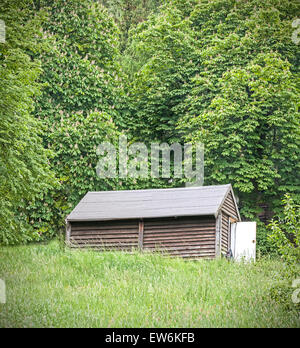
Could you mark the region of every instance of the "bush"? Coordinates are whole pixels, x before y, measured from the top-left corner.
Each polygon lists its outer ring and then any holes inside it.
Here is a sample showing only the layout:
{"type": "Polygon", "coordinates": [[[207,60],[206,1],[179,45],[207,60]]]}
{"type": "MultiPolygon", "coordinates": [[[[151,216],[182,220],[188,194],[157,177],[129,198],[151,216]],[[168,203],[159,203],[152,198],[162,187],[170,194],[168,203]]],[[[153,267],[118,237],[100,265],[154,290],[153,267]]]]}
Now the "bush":
{"type": "Polygon", "coordinates": [[[268,226],[268,228],[271,232],[269,233],[268,238],[275,247],[283,259],[290,264],[293,263],[300,263],[300,206],[294,202],[290,195],[286,194],[283,201],[284,205],[283,215],[278,217],[276,220],[274,218],[268,226]]]}
{"type": "Polygon", "coordinates": [[[273,244],[268,237],[269,233],[269,231],[265,223],[257,219],[257,253],[258,257],[266,255],[276,255],[276,249],[273,244]]]}

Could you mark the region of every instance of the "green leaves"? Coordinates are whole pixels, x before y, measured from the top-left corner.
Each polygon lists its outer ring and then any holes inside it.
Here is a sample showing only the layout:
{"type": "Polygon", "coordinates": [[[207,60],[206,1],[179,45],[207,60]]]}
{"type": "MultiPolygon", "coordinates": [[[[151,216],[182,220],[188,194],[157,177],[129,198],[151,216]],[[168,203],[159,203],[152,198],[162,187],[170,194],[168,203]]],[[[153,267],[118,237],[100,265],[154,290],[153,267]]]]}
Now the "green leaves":
{"type": "Polygon", "coordinates": [[[293,263],[298,263],[299,265],[300,259],[300,206],[296,204],[290,195],[286,194],[283,200],[284,210],[278,220],[273,219],[268,228],[270,232],[269,233],[268,237],[270,241],[277,249],[279,253],[286,262],[293,263]]]}
{"type": "Polygon", "coordinates": [[[62,121],[58,124],[50,135],[48,139],[51,149],[57,154],[52,162],[58,176],[65,177],[60,195],[64,196],[68,203],[70,208],[77,204],[82,197],[89,191],[112,189],[116,183],[112,179],[109,183],[98,178],[96,174],[96,167],[99,159],[96,153],[96,149],[102,142],[107,141],[113,143],[117,143],[117,131],[110,116],[104,113],[94,112],[86,116],[77,113],[62,121]]]}
{"type": "Polygon", "coordinates": [[[292,49],[290,28],[292,17],[291,4],[288,0],[284,4],[273,1],[271,7],[269,2],[263,3],[255,1],[243,2],[222,0],[224,1],[201,2],[191,13],[190,19],[199,43],[199,74],[190,80],[189,95],[184,102],[184,113],[178,123],[179,129],[183,130],[186,139],[193,142],[200,141],[205,144],[205,184],[232,182],[240,199],[242,210],[249,217],[250,206],[253,212],[252,217],[257,214],[257,206],[268,204],[272,210],[284,190],[291,192],[299,192],[299,185],[295,183],[296,174],[299,170],[299,131],[300,121],[296,105],[299,92],[295,83],[297,66],[295,64],[298,49],[295,44],[292,49]]]}
{"type": "Polygon", "coordinates": [[[28,210],[27,214],[34,217],[33,226],[44,234],[43,238],[53,237],[64,224],[65,217],[88,191],[104,190],[113,188],[115,182],[107,182],[98,178],[96,172],[97,159],[96,154],[96,147],[106,140],[114,142],[117,134],[115,123],[121,122],[118,110],[123,99],[122,73],[118,64],[119,46],[119,32],[112,18],[103,6],[91,0],[73,0],[66,2],[61,0],[57,0],[44,9],[48,16],[47,21],[43,23],[43,31],[45,40],[49,43],[49,49],[42,52],[39,57],[42,61],[43,71],[40,79],[44,87],[41,94],[36,100],[36,117],[42,120],[45,127],[43,134],[44,146],[52,151],[54,155],[50,165],[60,182],[60,186],[51,188],[43,195],[39,196],[34,203],[28,210]]]}
{"type": "Polygon", "coordinates": [[[195,65],[191,59],[194,51],[192,33],[187,21],[183,18],[181,12],[175,9],[162,10],[159,15],[150,17],[146,23],[142,23],[134,30],[130,31],[129,44],[126,53],[133,62],[127,69],[130,80],[128,86],[132,108],[130,118],[136,121],[133,125],[129,118],[128,123],[135,137],[139,139],[166,141],[173,142],[181,139],[175,127],[180,114],[178,107],[188,93],[184,85],[195,72],[195,65]]]}
{"type": "Polygon", "coordinates": [[[36,194],[55,184],[53,173],[49,170],[48,159],[52,154],[43,147],[38,123],[31,114],[34,108],[34,99],[40,91],[40,85],[37,80],[41,71],[39,62],[31,59],[27,53],[36,49],[37,42],[35,36],[39,29],[39,21],[32,14],[30,1],[22,2],[24,8],[21,14],[15,16],[21,3],[17,1],[13,3],[5,1],[0,4],[0,13],[6,24],[8,33],[6,43],[0,45],[0,183],[0,243],[6,244],[26,241],[36,239],[36,234],[28,228],[28,220],[21,217],[24,200],[33,200],[36,194]]]}
{"type": "Polygon", "coordinates": [[[155,1],[103,0],[109,11],[96,0],[12,1],[3,0],[0,6],[0,17],[7,23],[7,42],[0,45],[0,148],[0,192],[2,196],[0,218],[7,218],[5,235],[2,231],[2,241],[34,240],[52,237],[63,226],[65,216],[87,191],[126,188],[163,187],[183,184],[176,180],[153,179],[101,180],[96,175],[97,158],[95,148],[104,141],[115,142],[120,132],[125,133],[130,141],[181,143],[188,142],[205,144],[205,184],[232,183],[240,199],[243,217],[252,218],[258,214],[261,206],[274,210],[284,192],[299,193],[299,170],[300,126],[298,106],[299,84],[299,47],[292,42],[292,22],[300,4],[287,0],[246,1],[230,0],[177,0],[155,1]],[[29,229],[20,228],[19,236],[15,227],[29,225],[29,229]]]}

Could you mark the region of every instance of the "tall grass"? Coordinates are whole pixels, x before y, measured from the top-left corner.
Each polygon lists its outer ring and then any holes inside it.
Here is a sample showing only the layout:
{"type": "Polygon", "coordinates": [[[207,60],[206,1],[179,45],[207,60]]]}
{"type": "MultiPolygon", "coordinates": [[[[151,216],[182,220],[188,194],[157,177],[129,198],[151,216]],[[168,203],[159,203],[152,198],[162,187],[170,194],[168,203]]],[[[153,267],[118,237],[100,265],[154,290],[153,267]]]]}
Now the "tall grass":
{"type": "Polygon", "coordinates": [[[38,245],[0,248],[0,278],[5,280],[7,289],[7,304],[0,304],[0,327],[300,327],[299,314],[295,308],[273,300],[270,296],[270,289],[276,284],[276,277],[285,271],[285,266],[282,262],[269,260],[259,261],[254,264],[237,264],[225,260],[201,261],[184,261],[180,259],[172,259],[156,255],[135,253],[131,255],[120,252],[110,252],[100,253],[89,251],[62,251],[56,241],[46,245],[38,245]]]}

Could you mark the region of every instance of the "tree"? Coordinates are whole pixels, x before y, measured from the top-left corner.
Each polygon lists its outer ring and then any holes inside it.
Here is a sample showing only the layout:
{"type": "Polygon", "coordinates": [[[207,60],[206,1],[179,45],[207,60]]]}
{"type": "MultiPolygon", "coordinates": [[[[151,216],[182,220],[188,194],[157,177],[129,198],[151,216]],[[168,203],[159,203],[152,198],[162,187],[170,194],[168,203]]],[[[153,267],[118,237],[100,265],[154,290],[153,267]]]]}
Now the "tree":
{"type": "Polygon", "coordinates": [[[194,75],[196,69],[193,61],[194,47],[194,39],[188,23],[182,16],[181,12],[175,9],[166,8],[157,15],[150,16],[148,20],[130,32],[128,48],[126,52],[127,58],[127,71],[130,83],[128,84],[129,102],[131,107],[127,125],[136,138],[147,142],[156,141],[166,141],[170,143],[182,140],[180,132],[175,128],[182,111],[177,109],[188,94],[187,83],[190,77],[194,75]]]}
{"type": "Polygon", "coordinates": [[[40,57],[43,65],[43,73],[40,80],[46,85],[41,96],[37,101],[38,105],[37,114],[40,118],[48,120],[51,124],[53,120],[60,121],[61,117],[73,112],[82,112],[86,116],[90,111],[101,110],[110,112],[117,119],[116,111],[119,95],[122,96],[122,84],[120,67],[118,63],[119,53],[119,32],[112,18],[100,4],[91,0],[73,0],[66,2],[62,0],[56,0],[47,7],[47,1],[43,7],[48,13],[47,21],[43,25],[44,39],[49,41],[49,49],[41,53],[40,57]]]}
{"type": "Polygon", "coordinates": [[[299,169],[299,143],[300,139],[299,128],[299,114],[296,109],[297,91],[290,69],[290,63],[281,60],[276,54],[262,54],[243,68],[234,68],[223,75],[221,86],[222,91],[213,99],[206,112],[193,119],[193,127],[198,128],[193,133],[193,141],[203,142],[205,146],[206,162],[206,178],[212,182],[221,183],[226,182],[232,182],[239,193],[239,196],[243,203],[243,215],[250,218],[262,202],[272,202],[282,190],[296,191],[298,187],[295,178],[299,169]]]}
{"type": "Polygon", "coordinates": [[[300,259],[300,206],[296,204],[290,195],[286,194],[283,200],[284,207],[283,216],[279,217],[276,221],[274,218],[268,226],[269,232],[269,239],[276,248],[283,259],[289,263],[298,263],[299,265],[300,259]]]}
{"type": "Polygon", "coordinates": [[[297,168],[297,160],[299,144],[299,116],[296,106],[297,87],[296,82],[299,66],[299,51],[291,39],[292,30],[291,23],[299,5],[288,0],[259,2],[255,0],[246,2],[233,0],[203,1],[169,0],[160,12],[130,31],[128,44],[126,65],[130,83],[128,87],[130,109],[127,124],[134,136],[147,141],[166,141],[170,143],[176,141],[202,142],[206,145],[205,154],[205,183],[212,184],[232,182],[242,203],[242,213],[244,217],[251,218],[259,212],[261,203],[268,203],[271,210],[277,205],[282,192],[299,190],[293,169],[297,168]],[[278,73],[279,79],[273,74],[278,73]]]}
{"type": "Polygon", "coordinates": [[[30,206],[28,214],[32,217],[33,224],[38,231],[46,237],[51,237],[57,233],[58,229],[64,226],[64,220],[69,211],[74,207],[87,191],[111,189],[113,184],[98,180],[96,173],[96,147],[109,136],[113,142],[118,133],[113,123],[121,122],[118,110],[123,98],[122,73],[118,62],[119,54],[119,32],[112,18],[103,6],[92,0],[71,0],[67,2],[60,0],[53,1],[41,1],[40,6],[47,14],[47,20],[43,24],[43,38],[48,48],[41,52],[39,57],[42,61],[43,71],[40,80],[44,87],[41,94],[36,100],[36,118],[42,120],[45,125],[43,140],[45,148],[52,148],[54,156],[50,164],[61,184],[60,188],[49,189],[47,193],[39,196],[35,204],[30,206]]]}
{"type": "Polygon", "coordinates": [[[3,0],[0,5],[0,17],[6,24],[6,43],[0,43],[0,169],[0,243],[9,244],[30,241],[37,237],[28,224],[28,216],[23,220],[24,210],[24,200],[33,200],[36,194],[55,184],[53,173],[49,169],[48,160],[49,152],[43,148],[40,129],[41,125],[32,115],[34,108],[34,98],[38,95],[41,85],[37,82],[41,71],[40,61],[32,60],[28,53],[37,51],[37,37],[39,32],[41,16],[33,16],[32,7],[32,1],[9,1],[3,0]],[[22,4],[22,11],[18,10],[22,4]]]}
{"type": "Polygon", "coordinates": [[[188,97],[184,101],[184,112],[179,122],[179,129],[186,134],[186,139],[195,142],[202,141],[205,145],[205,184],[212,184],[232,182],[240,199],[242,216],[252,218],[259,213],[261,204],[267,204],[269,209],[274,211],[283,192],[299,192],[297,173],[299,169],[299,116],[296,102],[299,91],[296,82],[299,71],[299,49],[291,40],[292,31],[291,22],[300,5],[290,1],[273,1],[259,2],[254,0],[246,2],[231,0],[202,1],[191,11],[190,18],[197,39],[199,72],[191,80],[188,97]]]}
{"type": "Polygon", "coordinates": [[[116,22],[120,28],[121,32],[121,48],[122,52],[126,47],[128,38],[128,33],[130,29],[136,27],[140,23],[146,20],[150,14],[155,13],[159,11],[159,6],[165,1],[159,0],[102,0],[101,2],[107,7],[109,11],[114,17],[116,22]]]}

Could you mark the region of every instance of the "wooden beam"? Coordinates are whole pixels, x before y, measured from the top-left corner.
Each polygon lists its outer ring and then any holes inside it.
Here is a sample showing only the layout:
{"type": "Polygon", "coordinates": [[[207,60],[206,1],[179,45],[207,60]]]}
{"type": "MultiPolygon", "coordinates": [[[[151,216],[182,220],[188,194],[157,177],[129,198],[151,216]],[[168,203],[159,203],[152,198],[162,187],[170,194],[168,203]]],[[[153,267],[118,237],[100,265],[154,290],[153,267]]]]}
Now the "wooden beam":
{"type": "Polygon", "coordinates": [[[145,221],[141,220],[139,222],[139,229],[138,246],[140,251],[142,251],[143,247],[144,233],[144,222],[145,221]]]}

